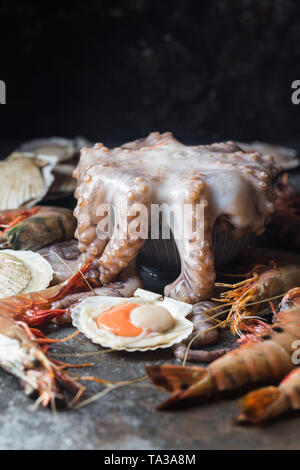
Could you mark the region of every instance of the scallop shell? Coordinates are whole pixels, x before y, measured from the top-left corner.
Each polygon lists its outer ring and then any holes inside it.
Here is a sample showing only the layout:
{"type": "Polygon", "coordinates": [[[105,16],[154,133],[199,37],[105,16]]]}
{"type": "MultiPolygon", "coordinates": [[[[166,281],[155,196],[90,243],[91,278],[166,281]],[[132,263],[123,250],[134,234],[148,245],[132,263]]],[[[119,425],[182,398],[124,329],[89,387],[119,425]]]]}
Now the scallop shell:
{"type": "Polygon", "coordinates": [[[76,181],[72,175],[75,168],[78,162],[79,154],[82,147],[93,145],[88,141],[80,136],[72,140],[59,137],[51,137],[47,138],[38,139],[23,143],[18,150],[22,152],[31,152],[38,158],[42,158],[46,156],[51,157],[55,157],[57,160],[57,164],[54,169],[54,181],[49,190],[47,195],[47,199],[55,199],[55,198],[72,194],[76,188],[76,181]]]}
{"type": "Polygon", "coordinates": [[[296,168],[300,163],[297,150],[290,148],[272,144],[256,141],[249,143],[237,143],[243,150],[252,152],[254,150],[259,152],[265,155],[269,155],[273,156],[278,164],[285,170],[296,168]]]}
{"type": "Polygon", "coordinates": [[[0,254],[0,298],[12,296],[17,294],[21,292],[26,288],[29,283],[31,279],[31,271],[20,259],[6,251],[2,251],[0,254]]]}
{"type": "Polygon", "coordinates": [[[23,154],[15,152],[5,160],[0,162],[0,210],[5,210],[16,209],[25,206],[29,207],[33,206],[45,196],[54,179],[52,171],[57,161],[55,157],[46,157],[42,160],[36,159],[33,154],[23,154]]]}
{"type": "Polygon", "coordinates": [[[19,151],[24,152],[28,152],[33,153],[38,156],[54,156],[58,158],[58,162],[64,162],[73,158],[76,154],[78,155],[81,148],[90,144],[86,139],[79,137],[72,140],[59,137],[52,137],[48,138],[37,139],[23,143],[18,149],[19,151]]]}
{"type": "Polygon", "coordinates": [[[124,350],[129,352],[140,351],[155,350],[161,348],[168,348],[175,344],[179,343],[188,337],[193,332],[193,323],[189,321],[186,317],[192,310],[192,305],[165,297],[162,301],[162,296],[155,300],[150,301],[146,291],[139,289],[134,298],[121,298],[105,296],[97,296],[88,298],[84,300],[73,309],[72,314],[73,325],[94,343],[115,350],[124,350]],[[136,338],[127,338],[115,335],[112,333],[98,328],[94,319],[98,316],[100,312],[113,306],[128,303],[136,303],[138,298],[139,304],[144,305],[155,303],[166,308],[176,321],[174,326],[166,332],[158,334],[143,336],[136,338]]]}
{"type": "MultiPolygon", "coordinates": [[[[31,251],[24,251],[20,250],[16,251],[7,249],[0,252],[0,256],[5,256],[16,260],[14,270],[12,264],[10,265],[12,269],[9,272],[12,279],[20,275],[20,287],[22,278],[20,272],[20,265],[22,265],[23,272],[30,273],[26,275],[27,282],[25,286],[25,281],[22,281],[22,287],[19,288],[18,292],[14,292],[14,294],[19,293],[25,293],[43,290],[49,286],[53,276],[53,271],[50,263],[39,254],[31,251]]],[[[13,294],[7,293],[1,297],[6,297],[13,294]]],[[[5,272],[3,272],[4,276],[5,272]]],[[[3,282],[1,282],[2,286],[3,282]]]]}

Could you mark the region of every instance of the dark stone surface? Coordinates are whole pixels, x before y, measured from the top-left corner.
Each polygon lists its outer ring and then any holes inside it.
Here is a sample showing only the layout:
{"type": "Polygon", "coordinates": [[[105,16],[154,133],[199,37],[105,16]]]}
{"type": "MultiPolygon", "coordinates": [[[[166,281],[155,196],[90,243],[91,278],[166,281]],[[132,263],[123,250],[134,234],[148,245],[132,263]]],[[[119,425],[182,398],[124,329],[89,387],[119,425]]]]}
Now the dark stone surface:
{"type": "MultiPolygon", "coordinates": [[[[60,410],[55,413],[43,408],[32,411],[32,401],[24,395],[17,380],[0,370],[0,449],[103,449],[107,450],[134,449],[160,450],[165,449],[299,449],[299,416],[295,414],[273,422],[265,427],[238,426],[233,423],[239,410],[237,400],[230,398],[174,413],[155,411],[154,407],[165,398],[165,394],[156,390],[148,381],[113,391],[101,399],[79,410],[60,410]]],[[[79,358],[79,354],[97,351],[97,347],[80,335],[68,343],[52,347],[53,354],[58,359],[76,363],[94,361],[95,366],[82,370],[82,374],[87,375],[92,374],[98,377],[113,380],[132,379],[144,375],[144,368],[146,364],[174,362],[170,352],[162,351],[143,353],[129,353],[113,352],[102,355],[87,355],[79,358]]],[[[70,327],[61,329],[50,328],[51,335],[63,337],[71,331],[70,327]]],[[[103,388],[97,384],[88,384],[87,396],[92,396],[103,388]]]]}

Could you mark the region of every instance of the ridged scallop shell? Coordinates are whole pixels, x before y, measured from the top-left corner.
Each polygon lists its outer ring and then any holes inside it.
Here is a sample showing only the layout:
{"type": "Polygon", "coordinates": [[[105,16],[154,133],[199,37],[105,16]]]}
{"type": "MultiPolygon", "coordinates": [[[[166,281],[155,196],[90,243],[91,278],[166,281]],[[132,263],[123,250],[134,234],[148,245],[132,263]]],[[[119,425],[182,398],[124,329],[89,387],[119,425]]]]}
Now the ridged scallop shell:
{"type": "MultiPolygon", "coordinates": [[[[7,272],[3,271],[3,275],[8,277],[10,279],[14,279],[19,275],[19,284],[18,291],[11,293],[7,292],[12,289],[8,288],[6,294],[2,288],[1,293],[1,297],[5,297],[19,293],[25,293],[43,290],[49,286],[53,276],[53,271],[50,263],[39,254],[31,251],[25,251],[21,250],[17,251],[8,249],[0,251],[0,266],[3,270],[5,263],[1,261],[3,257],[9,259],[13,259],[15,264],[9,263],[9,271],[7,265],[7,272]]],[[[3,284],[2,279],[0,289],[3,284]]]]}
{"type": "Polygon", "coordinates": [[[33,206],[45,196],[54,179],[52,172],[57,160],[52,157],[46,157],[42,160],[38,160],[31,154],[23,154],[15,152],[9,156],[7,160],[0,162],[0,210],[5,210],[16,209],[26,205],[28,207],[33,206]]]}
{"type": "Polygon", "coordinates": [[[12,296],[17,294],[21,292],[26,288],[29,283],[31,279],[31,270],[18,258],[14,256],[6,251],[2,251],[0,254],[0,298],[12,296]]]}
{"type": "Polygon", "coordinates": [[[75,168],[78,162],[79,154],[82,147],[91,145],[91,143],[82,137],[77,137],[72,140],[59,137],[46,138],[38,139],[23,143],[18,150],[22,152],[31,152],[38,158],[42,158],[45,156],[57,158],[57,163],[53,171],[54,179],[53,183],[50,188],[47,195],[47,199],[55,199],[55,198],[72,194],[76,188],[76,181],[72,175],[75,168]]]}
{"type": "Polygon", "coordinates": [[[107,309],[113,306],[125,303],[134,303],[138,302],[142,305],[153,304],[153,302],[149,299],[148,292],[138,288],[134,298],[123,298],[104,296],[97,296],[88,298],[83,301],[73,309],[72,314],[73,325],[94,343],[101,345],[103,347],[115,350],[124,350],[129,352],[140,351],[155,350],[161,348],[168,348],[175,344],[179,343],[190,335],[193,330],[193,323],[189,321],[186,317],[192,310],[192,306],[166,297],[162,300],[161,296],[157,296],[160,300],[153,300],[154,302],[166,308],[175,320],[175,325],[167,331],[162,333],[134,338],[126,338],[98,328],[93,316],[98,316],[103,308],[107,309]]]}

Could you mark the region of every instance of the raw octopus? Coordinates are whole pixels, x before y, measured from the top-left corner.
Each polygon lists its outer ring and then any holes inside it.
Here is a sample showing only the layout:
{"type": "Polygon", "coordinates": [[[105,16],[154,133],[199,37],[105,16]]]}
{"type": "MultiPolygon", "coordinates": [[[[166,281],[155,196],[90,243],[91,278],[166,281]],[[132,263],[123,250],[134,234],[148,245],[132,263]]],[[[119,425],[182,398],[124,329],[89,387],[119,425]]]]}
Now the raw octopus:
{"type": "Polygon", "coordinates": [[[79,180],[75,196],[78,200],[74,214],[78,220],[78,226],[75,235],[79,241],[79,248],[87,260],[93,255],[103,284],[110,284],[116,277],[138,254],[145,242],[152,222],[149,216],[153,204],[165,204],[170,207],[174,204],[180,207],[180,212],[174,212],[174,224],[170,227],[174,233],[174,227],[190,225],[192,220],[196,219],[199,204],[205,209],[195,236],[175,239],[181,260],[181,274],[173,283],[165,287],[165,295],[175,299],[191,303],[210,298],[213,290],[215,278],[214,260],[212,248],[212,230],[215,223],[222,230],[228,231],[235,239],[250,232],[261,233],[274,210],[274,197],[272,184],[280,169],[271,156],[262,155],[256,152],[246,153],[232,142],[190,147],[184,145],[175,139],[171,133],[160,134],[156,132],[144,138],[110,150],[101,143],[91,148],[82,148],[80,162],[73,175],[79,180]],[[97,209],[105,204],[114,206],[116,219],[113,235],[99,236],[98,226],[107,216],[97,209]],[[132,235],[132,229],[141,223],[138,207],[142,204],[146,209],[147,228],[145,237],[132,235]],[[182,219],[185,204],[189,204],[191,208],[189,216],[182,219]],[[118,229],[125,224],[127,228],[124,239],[119,236],[118,229]]]}
{"type": "Polygon", "coordinates": [[[192,334],[186,339],[180,343],[173,346],[173,351],[175,356],[178,360],[183,361],[185,357],[188,346],[191,340],[195,337],[189,350],[186,359],[191,362],[196,362],[209,363],[228,352],[228,348],[221,348],[213,350],[203,350],[202,347],[210,345],[217,342],[219,339],[219,331],[215,328],[211,328],[216,326],[216,322],[213,318],[210,319],[205,316],[204,312],[216,306],[216,302],[206,301],[202,301],[193,305],[193,311],[187,318],[195,325],[192,334]]]}

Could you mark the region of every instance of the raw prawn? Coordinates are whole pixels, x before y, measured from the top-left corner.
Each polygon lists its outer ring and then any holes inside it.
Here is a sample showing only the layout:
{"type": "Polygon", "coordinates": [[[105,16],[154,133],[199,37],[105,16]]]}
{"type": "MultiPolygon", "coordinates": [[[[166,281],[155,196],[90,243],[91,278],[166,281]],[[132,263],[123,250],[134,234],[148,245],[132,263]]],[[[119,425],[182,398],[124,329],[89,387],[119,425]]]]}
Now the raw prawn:
{"type": "Polygon", "coordinates": [[[38,402],[47,407],[50,402],[53,406],[57,399],[63,400],[64,398],[59,388],[60,384],[76,393],[73,402],[75,402],[81,397],[85,390],[83,386],[65,372],[62,366],[57,365],[49,359],[34,339],[34,335],[30,333],[30,329],[25,328],[19,324],[5,311],[1,311],[0,318],[0,366],[15,376],[19,378],[24,387],[25,392],[28,396],[36,392],[39,394],[38,402]]]}
{"type": "Polygon", "coordinates": [[[81,396],[85,388],[75,380],[63,371],[63,366],[58,366],[45,355],[48,346],[44,346],[44,350],[39,347],[37,342],[47,343],[61,341],[48,339],[38,330],[31,327],[41,325],[65,313],[64,309],[51,309],[52,304],[70,293],[80,290],[87,289],[86,280],[84,275],[91,267],[93,260],[89,260],[74,276],[64,283],[41,291],[7,297],[0,300],[0,366],[20,379],[24,385],[25,393],[31,394],[34,390],[39,392],[39,400],[45,407],[56,398],[62,398],[59,388],[59,383],[63,384],[76,392],[75,401],[81,396]]]}
{"type": "Polygon", "coordinates": [[[90,268],[92,264],[92,260],[87,263],[71,278],[62,284],[51,287],[40,291],[24,294],[20,294],[5,298],[0,299],[0,319],[3,314],[8,315],[13,321],[21,321],[30,326],[38,326],[56,317],[65,313],[64,309],[51,309],[53,303],[63,298],[69,294],[88,289],[91,286],[86,284],[86,280],[84,275],[90,268]]]}
{"type": "MultiPolygon", "coordinates": [[[[247,394],[242,400],[242,412],[238,419],[243,422],[260,423],[280,415],[290,410],[296,410],[300,409],[300,368],[296,368],[289,373],[281,382],[278,387],[272,386],[261,388],[247,394]]],[[[296,288],[291,290],[284,298],[281,307],[285,309],[291,307],[296,304],[300,306],[300,289],[296,288]]],[[[299,347],[299,342],[295,344],[299,347]]]]}
{"type": "MultiPolygon", "coordinates": [[[[300,284],[300,265],[288,265],[286,266],[269,268],[260,266],[252,270],[251,278],[236,284],[232,285],[230,290],[220,295],[224,300],[225,305],[227,304],[231,306],[228,317],[231,329],[234,334],[238,333],[245,328],[245,320],[255,316],[261,309],[264,302],[276,297],[278,301],[281,295],[300,284]]],[[[231,285],[217,282],[216,286],[223,287],[227,287],[231,285]]]]}
{"type": "Polygon", "coordinates": [[[282,309],[275,317],[275,323],[271,325],[259,326],[260,332],[254,340],[250,339],[244,344],[211,363],[208,367],[164,365],[147,367],[147,372],[154,384],[168,392],[173,392],[171,398],[164,402],[158,409],[164,409],[176,406],[180,402],[188,403],[193,398],[204,398],[228,390],[232,390],[255,383],[279,380],[291,371],[294,367],[292,359],[294,341],[300,339],[300,289],[298,288],[287,293],[282,302],[282,309]]]}

